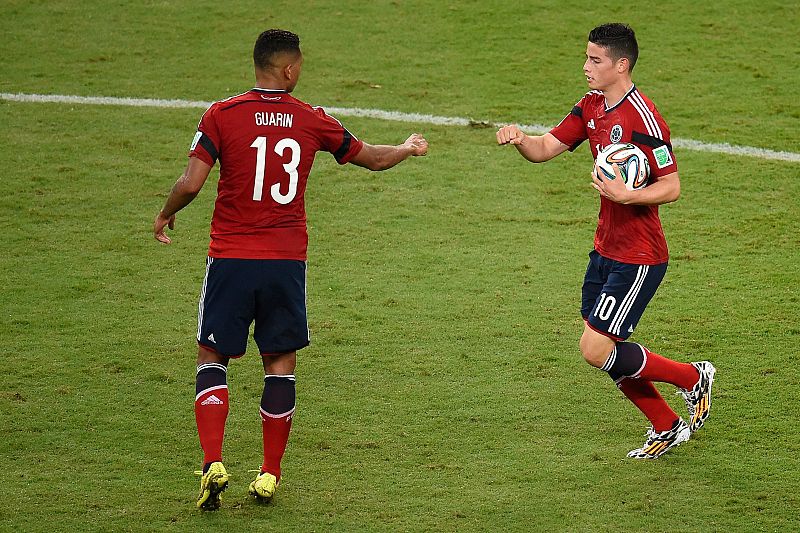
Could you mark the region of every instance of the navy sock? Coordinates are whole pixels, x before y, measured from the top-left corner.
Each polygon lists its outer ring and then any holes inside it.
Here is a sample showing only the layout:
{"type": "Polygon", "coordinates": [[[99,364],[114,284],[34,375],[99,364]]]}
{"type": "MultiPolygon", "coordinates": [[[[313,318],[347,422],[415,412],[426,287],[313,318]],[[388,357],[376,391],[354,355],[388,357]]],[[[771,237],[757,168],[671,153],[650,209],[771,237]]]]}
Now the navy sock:
{"type": "Polygon", "coordinates": [[[295,408],[296,398],[295,379],[294,375],[267,375],[264,380],[264,387],[261,400],[261,409],[266,413],[273,415],[282,415],[291,411],[295,408]]]}
{"type": "Polygon", "coordinates": [[[227,383],[227,366],[217,363],[205,363],[197,366],[196,383],[196,395],[210,388],[225,386],[227,383]]]}
{"type": "Polygon", "coordinates": [[[624,342],[618,342],[605,363],[600,369],[607,372],[617,382],[624,377],[637,377],[643,368],[646,360],[645,352],[643,347],[636,343],[624,342]]]}

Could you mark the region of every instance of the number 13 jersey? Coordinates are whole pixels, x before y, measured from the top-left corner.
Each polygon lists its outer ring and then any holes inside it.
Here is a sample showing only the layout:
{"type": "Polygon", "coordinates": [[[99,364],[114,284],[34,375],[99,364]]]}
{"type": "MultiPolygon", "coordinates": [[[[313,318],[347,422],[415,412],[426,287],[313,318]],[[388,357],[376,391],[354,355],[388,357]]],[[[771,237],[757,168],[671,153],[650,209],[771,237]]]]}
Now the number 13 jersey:
{"type": "Polygon", "coordinates": [[[284,91],[255,88],[243,94],[214,103],[203,115],[190,148],[189,156],[198,158],[211,166],[218,160],[220,164],[220,176],[211,227],[209,257],[221,258],[306,260],[308,239],[304,198],[307,181],[317,151],[331,152],[339,164],[345,164],[361,150],[363,143],[351,134],[339,121],[325,113],[323,109],[306,104],[284,91]]]}

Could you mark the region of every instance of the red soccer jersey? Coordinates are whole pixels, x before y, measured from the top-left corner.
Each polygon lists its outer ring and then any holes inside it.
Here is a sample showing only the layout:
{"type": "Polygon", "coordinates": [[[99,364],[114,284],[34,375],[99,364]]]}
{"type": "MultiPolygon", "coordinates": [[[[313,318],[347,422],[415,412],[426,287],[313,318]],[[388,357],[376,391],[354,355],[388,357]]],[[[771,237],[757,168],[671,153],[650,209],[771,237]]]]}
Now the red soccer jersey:
{"type": "Polygon", "coordinates": [[[331,152],[340,164],[345,164],[361,150],[363,144],[337,121],[319,108],[310,106],[284,91],[255,88],[245,93],[215,103],[204,113],[189,152],[189,157],[197,157],[212,166],[218,159],[220,163],[220,176],[216,201],[212,218],[209,256],[219,258],[306,260],[308,240],[304,199],[307,181],[317,151],[331,152]]]}
{"type": "MultiPolygon", "coordinates": [[[[599,91],[590,91],[576,104],[571,112],[550,133],[573,151],[587,138],[590,142],[590,148],[594,159],[601,148],[614,143],[631,143],[637,145],[647,156],[651,168],[649,184],[655,182],[660,177],[677,171],[677,166],[670,142],[669,128],[651,100],[642,94],[633,86],[620,102],[607,109],[604,94],[599,91]]],[[[658,212],[658,206],[623,205],[602,197],[594,245],[595,249],[605,257],[626,263],[651,265],[666,262],[668,258],[668,250],[658,212]]]]}

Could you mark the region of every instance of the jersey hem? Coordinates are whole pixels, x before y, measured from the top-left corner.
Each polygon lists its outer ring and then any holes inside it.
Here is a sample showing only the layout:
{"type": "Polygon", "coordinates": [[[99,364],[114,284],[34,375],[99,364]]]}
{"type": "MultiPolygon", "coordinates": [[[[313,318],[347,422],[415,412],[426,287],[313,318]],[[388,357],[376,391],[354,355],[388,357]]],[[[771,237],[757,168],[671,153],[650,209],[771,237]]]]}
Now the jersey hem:
{"type": "Polygon", "coordinates": [[[658,258],[654,259],[648,259],[628,257],[620,255],[608,253],[596,245],[594,249],[603,257],[622,263],[634,265],[644,265],[651,266],[663,264],[668,262],[669,258],[668,256],[662,259],[658,258]]]}
{"type": "Polygon", "coordinates": [[[284,260],[307,261],[307,254],[284,254],[268,252],[259,253],[257,252],[230,252],[220,253],[209,251],[207,256],[216,259],[243,259],[266,260],[284,260]]]}

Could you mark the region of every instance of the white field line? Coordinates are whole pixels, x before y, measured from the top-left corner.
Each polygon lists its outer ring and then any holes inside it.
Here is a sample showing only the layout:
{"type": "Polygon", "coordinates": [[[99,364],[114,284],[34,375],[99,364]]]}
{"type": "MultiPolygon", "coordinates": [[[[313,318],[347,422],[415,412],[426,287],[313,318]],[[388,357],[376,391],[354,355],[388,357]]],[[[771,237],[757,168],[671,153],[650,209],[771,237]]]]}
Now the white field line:
{"type": "MultiPolygon", "coordinates": [[[[0,100],[20,102],[78,104],[108,105],[142,107],[179,108],[190,108],[207,109],[212,102],[170,99],[121,98],[117,97],[86,97],[82,96],[0,93],[0,100]]],[[[491,127],[500,127],[505,123],[478,121],[460,117],[449,117],[373,109],[332,107],[322,107],[333,115],[370,118],[422,124],[457,126],[481,125],[491,127]]],[[[800,153],[772,150],[754,147],[733,145],[726,143],[708,143],[692,139],[672,138],[673,147],[696,151],[792,162],[800,163],[800,153]]],[[[534,134],[546,133],[550,128],[541,124],[520,125],[524,131],[534,134]]]]}

